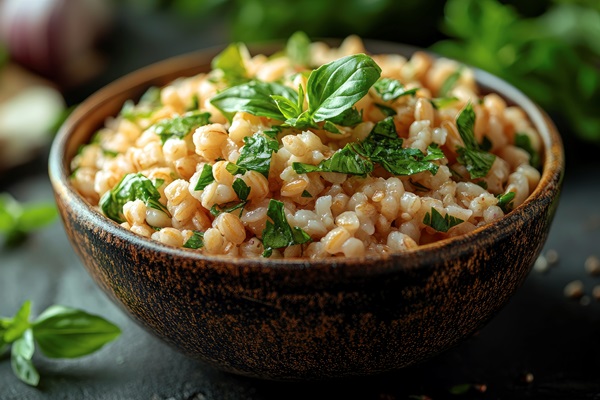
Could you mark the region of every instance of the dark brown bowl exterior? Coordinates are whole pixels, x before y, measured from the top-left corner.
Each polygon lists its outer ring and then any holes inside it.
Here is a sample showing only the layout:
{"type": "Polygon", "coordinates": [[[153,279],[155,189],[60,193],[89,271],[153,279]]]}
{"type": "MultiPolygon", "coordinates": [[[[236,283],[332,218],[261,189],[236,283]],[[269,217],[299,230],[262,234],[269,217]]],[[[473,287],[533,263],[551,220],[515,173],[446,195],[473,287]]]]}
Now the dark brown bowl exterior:
{"type": "MultiPolygon", "coordinates": [[[[136,98],[149,86],[165,84],[172,79],[208,70],[210,61],[218,50],[210,50],[166,61],[129,75],[95,94],[78,107],[62,128],[52,147],[50,159],[50,174],[60,212],[73,247],[96,282],[127,312],[149,330],[188,355],[205,361],[223,370],[256,377],[274,379],[318,379],[373,374],[407,366],[441,352],[472,334],[494,315],[522,283],[544,244],[557,206],[564,168],[564,159],[560,137],[551,121],[521,93],[499,79],[479,71],[477,76],[479,83],[525,109],[542,136],[545,152],[542,177],[538,187],[526,202],[501,220],[464,236],[424,246],[417,250],[375,259],[290,260],[236,259],[203,256],[191,250],[173,248],[135,235],[102,216],[79,196],[69,182],[69,162],[77,150],[108,117],[117,114],[125,99],[136,98]]],[[[373,42],[368,44],[373,53],[394,51],[408,56],[413,50],[400,45],[373,42]]]]}

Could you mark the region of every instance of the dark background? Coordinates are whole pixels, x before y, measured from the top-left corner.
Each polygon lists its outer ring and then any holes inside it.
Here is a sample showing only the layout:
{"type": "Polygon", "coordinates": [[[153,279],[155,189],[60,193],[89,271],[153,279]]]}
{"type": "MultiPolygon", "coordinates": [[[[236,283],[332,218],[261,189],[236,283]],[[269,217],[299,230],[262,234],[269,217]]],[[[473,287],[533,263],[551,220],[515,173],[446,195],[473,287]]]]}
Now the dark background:
{"type": "MultiPolygon", "coordinates": [[[[591,296],[592,287],[600,284],[600,278],[588,275],[583,267],[587,256],[600,256],[600,165],[597,160],[599,131],[592,129],[599,121],[600,101],[594,73],[600,75],[597,48],[582,33],[593,32],[600,7],[596,1],[513,1],[515,20],[511,25],[518,33],[502,31],[503,5],[496,1],[463,1],[469,19],[460,21],[465,31],[462,39],[443,24],[451,13],[445,1],[368,1],[326,2],[321,0],[279,1],[130,1],[112,2],[110,28],[95,48],[100,57],[98,72],[83,82],[72,83],[56,66],[52,71],[30,65],[25,66],[57,84],[68,105],[76,105],[97,89],[134,69],[171,56],[235,40],[256,41],[285,37],[300,28],[313,37],[342,37],[353,32],[367,38],[395,41],[452,52],[457,50],[439,43],[446,38],[461,44],[465,54],[451,54],[475,65],[485,67],[518,85],[546,108],[558,125],[565,143],[567,166],[561,202],[544,253],[551,249],[557,252],[560,260],[544,273],[534,270],[510,302],[482,331],[450,351],[419,365],[377,377],[327,382],[294,384],[260,381],[221,373],[195,361],[188,360],[134,324],[97,288],[74,254],[59,223],[35,233],[18,248],[0,247],[0,315],[12,315],[26,299],[34,300],[33,315],[53,304],[65,304],[104,316],[121,326],[123,335],[96,354],[76,360],[50,360],[40,356],[33,357],[42,377],[39,388],[28,387],[11,374],[9,357],[0,357],[0,399],[150,399],[154,400],[251,399],[328,399],[333,398],[384,399],[509,399],[600,399],[600,303],[591,296]],[[572,36],[542,30],[540,21],[557,7],[576,7],[591,15],[591,21],[568,25],[572,36]],[[578,301],[564,296],[563,287],[577,278],[583,281],[586,295],[578,301]],[[516,60],[502,64],[489,59],[487,51],[496,56],[507,46],[519,52],[516,60]],[[465,393],[453,394],[459,386],[469,384],[465,393]],[[533,382],[525,382],[525,375],[532,374],[533,382]]],[[[46,171],[46,147],[33,160],[0,172],[0,192],[7,191],[21,201],[52,200],[52,193],[46,171]]],[[[572,9],[563,8],[561,15],[568,19],[572,9]]]]}

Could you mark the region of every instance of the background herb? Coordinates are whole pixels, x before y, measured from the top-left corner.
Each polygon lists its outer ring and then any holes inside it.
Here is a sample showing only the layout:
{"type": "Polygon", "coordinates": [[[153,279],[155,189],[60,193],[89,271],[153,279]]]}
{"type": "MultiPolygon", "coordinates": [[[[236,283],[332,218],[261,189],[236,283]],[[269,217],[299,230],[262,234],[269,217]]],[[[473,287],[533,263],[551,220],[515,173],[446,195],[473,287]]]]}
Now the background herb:
{"type": "Polygon", "coordinates": [[[54,202],[45,202],[24,204],[19,202],[6,192],[0,195],[0,233],[4,238],[4,244],[8,247],[12,247],[18,245],[26,238],[29,233],[44,227],[50,224],[56,220],[58,213],[54,202]]]}
{"type": "Polygon", "coordinates": [[[247,79],[248,76],[244,61],[245,58],[249,57],[249,53],[244,43],[232,43],[213,59],[211,64],[212,70],[220,70],[222,73],[222,79],[231,84],[242,81],[247,79]]]}
{"type": "Polygon", "coordinates": [[[311,40],[305,33],[301,31],[297,31],[289,37],[288,41],[287,41],[285,50],[286,54],[289,58],[294,66],[303,67],[309,67],[311,63],[310,52],[310,48],[311,40]]]}
{"type": "Polygon", "coordinates": [[[18,378],[29,385],[36,386],[39,382],[40,377],[31,360],[34,353],[36,344],[45,355],[52,358],[74,358],[91,354],[119,336],[121,332],[117,326],[99,316],[93,315],[77,309],[57,305],[49,307],[36,320],[30,321],[31,301],[26,301],[13,318],[0,317],[0,349],[7,347],[12,344],[11,357],[11,364],[13,371],[18,378]]]}

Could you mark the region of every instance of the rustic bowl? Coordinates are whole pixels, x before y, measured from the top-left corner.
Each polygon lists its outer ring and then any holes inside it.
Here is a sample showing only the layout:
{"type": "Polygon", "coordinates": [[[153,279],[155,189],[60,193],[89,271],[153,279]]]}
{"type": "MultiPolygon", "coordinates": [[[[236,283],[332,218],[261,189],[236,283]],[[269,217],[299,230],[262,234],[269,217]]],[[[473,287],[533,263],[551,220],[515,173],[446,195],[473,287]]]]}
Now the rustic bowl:
{"type": "MultiPolygon", "coordinates": [[[[220,49],[212,49],[164,61],[128,75],[94,94],[77,108],[63,126],[52,147],[50,157],[50,176],[66,231],[75,250],[94,279],[124,310],[147,329],[186,354],[229,372],[269,379],[321,379],[378,373],[411,365],[448,349],[480,328],[503,306],[527,276],[546,239],[558,202],[563,175],[564,159],[561,140],[553,124],[539,108],[514,87],[482,71],[476,71],[477,80],[484,88],[500,93],[508,102],[522,106],[541,135],[544,149],[542,180],[527,201],[502,219],[466,235],[423,246],[416,250],[380,258],[307,260],[236,259],[204,256],[193,251],[168,246],[133,234],[102,215],[79,195],[69,181],[69,163],[80,145],[86,143],[106,118],[117,114],[125,100],[139,97],[150,85],[163,85],[176,78],[210,70],[210,60],[220,49]]],[[[394,52],[409,56],[415,49],[397,44],[368,41],[367,48],[374,53],[394,52]]],[[[273,48],[259,48],[261,52],[272,52],[273,48]]]]}

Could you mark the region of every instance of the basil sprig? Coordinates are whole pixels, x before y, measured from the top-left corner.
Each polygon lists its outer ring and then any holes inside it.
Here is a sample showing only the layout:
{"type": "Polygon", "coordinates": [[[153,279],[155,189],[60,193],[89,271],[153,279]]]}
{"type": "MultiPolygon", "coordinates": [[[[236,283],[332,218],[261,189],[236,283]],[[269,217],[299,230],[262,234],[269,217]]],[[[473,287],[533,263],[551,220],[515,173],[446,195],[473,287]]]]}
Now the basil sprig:
{"type": "Polygon", "coordinates": [[[262,233],[262,237],[264,249],[263,257],[270,257],[274,249],[282,248],[298,244],[303,244],[309,242],[311,238],[305,231],[298,227],[291,227],[287,220],[284,209],[284,204],[280,201],[271,199],[268,206],[267,215],[268,219],[265,228],[262,233]]]}
{"type": "Polygon", "coordinates": [[[81,310],[57,305],[51,306],[34,320],[30,322],[31,301],[26,301],[13,318],[0,317],[0,352],[5,351],[11,344],[11,362],[12,370],[18,378],[29,385],[37,386],[41,377],[31,361],[34,353],[36,344],[45,356],[52,358],[74,358],[91,354],[119,336],[121,332],[117,326],[101,317],[87,313],[81,310]]]}
{"type": "Polygon", "coordinates": [[[470,101],[462,111],[461,111],[456,120],[457,128],[465,146],[457,148],[458,158],[458,162],[465,166],[472,179],[481,178],[486,176],[494,163],[496,156],[493,154],[483,150],[477,142],[474,135],[474,127],[476,116],[470,101]]]}
{"type": "Polygon", "coordinates": [[[55,221],[58,214],[55,204],[51,202],[44,202],[28,204],[20,203],[7,193],[0,194],[0,234],[4,236],[4,242],[6,246],[10,247],[18,245],[26,238],[28,234],[49,224],[55,221]]]}
{"type": "Polygon", "coordinates": [[[123,207],[127,202],[135,200],[142,200],[147,206],[161,211],[170,216],[166,206],[159,202],[161,195],[156,188],[152,181],[140,173],[132,173],[124,176],[120,183],[111,190],[105,193],[99,201],[99,205],[103,213],[109,218],[119,223],[125,222],[123,214],[123,207]]]}
{"type": "MultiPolygon", "coordinates": [[[[345,57],[324,65],[311,72],[308,78],[306,92],[301,88],[297,92],[290,88],[281,84],[264,82],[255,80],[228,88],[214,96],[210,101],[213,105],[229,117],[235,112],[242,111],[258,116],[266,117],[285,122],[287,126],[303,129],[308,128],[318,128],[317,122],[324,122],[324,128],[333,132],[339,132],[334,124],[340,121],[339,117],[348,111],[365,95],[381,74],[381,69],[372,58],[364,54],[358,54],[345,57]],[[308,109],[304,110],[304,102],[305,94],[308,104],[308,109]]],[[[356,121],[356,110],[350,118],[352,122],[356,121]]]]}

